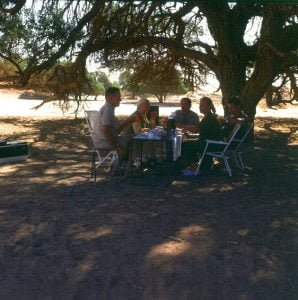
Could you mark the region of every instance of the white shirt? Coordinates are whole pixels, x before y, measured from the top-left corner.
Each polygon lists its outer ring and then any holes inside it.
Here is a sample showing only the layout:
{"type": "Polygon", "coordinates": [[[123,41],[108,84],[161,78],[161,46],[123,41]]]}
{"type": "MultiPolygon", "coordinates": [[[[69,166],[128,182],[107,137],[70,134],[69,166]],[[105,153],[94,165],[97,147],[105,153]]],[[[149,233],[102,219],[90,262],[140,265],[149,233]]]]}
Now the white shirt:
{"type": "Polygon", "coordinates": [[[111,129],[116,138],[117,134],[117,131],[119,127],[119,122],[117,118],[115,116],[115,111],[114,113],[115,107],[113,106],[107,102],[105,102],[105,103],[101,108],[98,113],[98,115],[95,121],[94,128],[94,134],[93,138],[94,146],[97,148],[101,148],[112,147],[106,139],[103,132],[103,126],[110,126],[111,129]]]}

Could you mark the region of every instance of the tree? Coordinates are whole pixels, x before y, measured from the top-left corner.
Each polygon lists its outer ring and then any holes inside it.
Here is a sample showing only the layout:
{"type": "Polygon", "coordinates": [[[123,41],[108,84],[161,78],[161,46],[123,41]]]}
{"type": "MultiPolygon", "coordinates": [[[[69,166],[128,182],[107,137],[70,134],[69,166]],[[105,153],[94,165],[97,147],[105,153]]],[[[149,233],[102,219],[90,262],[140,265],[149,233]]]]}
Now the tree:
{"type": "MultiPolygon", "coordinates": [[[[187,62],[188,68],[192,74],[196,73],[194,69],[203,68],[213,72],[219,81],[223,97],[223,104],[232,95],[239,95],[244,109],[253,120],[256,110],[256,105],[271,85],[275,77],[286,69],[297,68],[298,28],[297,19],[298,5],[289,3],[285,4],[258,2],[239,2],[231,4],[221,1],[173,1],[169,2],[157,1],[116,1],[108,2],[85,0],[87,1],[59,1],[62,13],[71,12],[69,16],[76,21],[71,26],[70,30],[65,33],[65,37],[52,53],[48,52],[47,58],[29,68],[22,80],[23,85],[33,75],[52,65],[72,47],[78,50],[75,65],[78,69],[83,68],[87,57],[92,53],[104,65],[108,65],[110,61],[119,62],[123,56],[138,49],[144,49],[144,56],[151,49],[165,49],[175,64],[183,66],[182,61],[187,62]],[[249,27],[260,20],[260,29],[253,42],[248,43],[244,38],[249,27]],[[205,32],[209,32],[211,37],[210,41],[203,38],[202,27],[205,32]],[[253,68],[248,77],[248,68],[253,68]]],[[[53,0],[43,0],[43,3],[58,4],[53,0]]],[[[48,14],[53,13],[45,5],[44,7],[48,14]]],[[[52,40],[51,36],[47,34],[47,39],[52,40]]]]}
{"type": "MultiPolygon", "coordinates": [[[[16,73],[19,77],[19,84],[23,86],[27,84],[31,77],[51,68],[56,65],[60,58],[72,60],[78,48],[78,44],[84,39],[84,35],[86,30],[85,26],[98,6],[96,5],[91,9],[87,6],[80,5],[79,1],[66,1],[44,0],[40,2],[41,6],[34,6],[35,0],[31,7],[23,7],[20,11],[20,2],[24,3],[27,1],[5,1],[11,3],[15,3],[19,10],[17,14],[15,10],[4,8],[1,0],[0,11],[14,13],[10,15],[0,13],[0,21],[1,27],[0,38],[0,57],[7,60],[14,65],[16,69],[16,73]],[[82,12],[84,17],[79,17],[82,12]]],[[[85,62],[81,61],[82,65],[77,64],[77,68],[85,69],[85,62]]]]}
{"type": "Polygon", "coordinates": [[[5,13],[14,14],[15,14],[20,11],[21,8],[25,5],[26,1],[27,0],[9,0],[3,1],[4,0],[0,1],[0,11],[5,13]]]}
{"type": "Polygon", "coordinates": [[[121,79],[124,88],[131,92],[133,98],[138,94],[145,94],[147,93],[155,95],[160,103],[163,103],[166,99],[167,94],[172,93],[177,93],[182,94],[188,91],[182,81],[182,77],[181,73],[178,69],[179,65],[172,58],[164,49],[159,48],[152,49],[146,46],[145,46],[126,53],[125,57],[118,58],[117,60],[110,59],[107,65],[110,69],[119,71],[124,69],[125,70],[122,74],[121,79]]]}
{"type": "Polygon", "coordinates": [[[104,89],[108,89],[107,88],[112,86],[112,84],[109,79],[105,72],[100,71],[96,71],[91,73],[90,74],[95,81],[102,83],[102,84],[104,88],[104,89]]]}
{"type": "Polygon", "coordinates": [[[128,2],[121,4],[107,15],[103,14],[97,14],[91,30],[91,34],[88,41],[82,49],[82,53],[103,52],[103,58],[107,61],[109,57],[119,58],[130,49],[136,49],[146,45],[151,48],[160,47],[167,49],[174,59],[178,62],[180,58],[186,57],[196,64],[203,64],[213,71],[219,81],[223,97],[223,103],[232,95],[239,95],[244,109],[253,120],[256,110],[256,106],[276,76],[286,66],[297,66],[297,57],[295,53],[298,45],[297,5],[283,4],[238,3],[231,5],[224,2],[174,2],[161,4],[154,1],[149,3],[142,1],[140,3],[128,2]],[[189,19],[196,23],[198,27],[206,19],[213,42],[203,42],[197,31],[190,34],[188,29],[189,19]],[[249,24],[255,22],[256,17],[260,17],[261,23],[260,31],[252,44],[244,43],[244,35],[249,24]],[[254,66],[251,75],[247,78],[247,70],[250,66],[254,66]],[[105,21],[105,26],[97,26],[97,20],[105,21]],[[96,38],[91,38],[96,34],[96,38]]]}
{"type": "Polygon", "coordinates": [[[166,64],[161,62],[153,65],[142,64],[139,68],[122,73],[120,78],[121,78],[122,87],[131,92],[133,99],[137,95],[146,94],[146,93],[155,95],[159,102],[161,103],[165,102],[167,94],[172,93],[185,94],[188,90],[183,83],[181,79],[181,75],[179,71],[174,68],[176,67],[166,64]]]}
{"type": "Polygon", "coordinates": [[[92,72],[87,74],[87,78],[91,86],[92,91],[96,96],[100,94],[104,94],[104,91],[109,87],[113,86],[109,79],[105,73],[100,71],[95,71],[97,72],[92,72]]]}

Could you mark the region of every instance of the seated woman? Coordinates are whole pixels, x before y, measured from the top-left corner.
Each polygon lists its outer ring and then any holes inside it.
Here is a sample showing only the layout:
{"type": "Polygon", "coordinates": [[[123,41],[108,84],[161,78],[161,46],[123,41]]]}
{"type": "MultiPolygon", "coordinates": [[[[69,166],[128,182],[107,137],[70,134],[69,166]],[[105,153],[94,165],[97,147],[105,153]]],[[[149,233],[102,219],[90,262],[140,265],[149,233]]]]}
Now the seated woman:
{"type": "MultiPolygon", "coordinates": [[[[182,163],[182,167],[185,167],[191,165],[190,170],[195,169],[196,165],[194,165],[198,160],[198,154],[202,154],[204,150],[206,143],[206,139],[217,140],[222,140],[223,138],[221,128],[219,123],[215,114],[215,108],[212,101],[209,97],[204,97],[200,99],[200,111],[204,116],[199,125],[199,139],[195,141],[188,141],[182,144],[182,155],[181,159],[182,163]]],[[[213,161],[212,157],[205,157],[202,163],[202,169],[209,169],[212,167],[213,161]]],[[[188,137],[192,137],[192,135],[186,134],[188,137]]]]}
{"type": "Polygon", "coordinates": [[[150,117],[150,119],[148,119],[148,113],[150,110],[150,101],[147,99],[140,99],[137,103],[137,110],[130,116],[133,120],[131,126],[127,129],[126,134],[131,135],[135,135],[144,132],[148,131],[153,128],[154,124],[154,116],[150,117]]]}
{"type": "MultiPolygon", "coordinates": [[[[133,120],[130,127],[125,131],[125,135],[133,136],[145,132],[147,132],[155,126],[155,114],[150,115],[148,119],[148,114],[150,110],[150,101],[147,99],[140,99],[137,103],[137,110],[129,116],[133,120]]],[[[138,144],[135,146],[132,155],[132,160],[138,160],[141,152],[142,159],[143,163],[153,159],[155,154],[155,150],[153,146],[150,142],[143,142],[142,146],[138,144]]]]}
{"type": "Polygon", "coordinates": [[[235,125],[238,124],[242,124],[242,125],[237,135],[237,138],[241,137],[246,130],[247,129],[248,121],[248,117],[241,109],[241,103],[239,98],[235,96],[228,98],[227,106],[229,114],[225,118],[220,120],[220,121],[222,125],[223,134],[225,138],[229,137],[229,136],[233,130],[235,125]]]}

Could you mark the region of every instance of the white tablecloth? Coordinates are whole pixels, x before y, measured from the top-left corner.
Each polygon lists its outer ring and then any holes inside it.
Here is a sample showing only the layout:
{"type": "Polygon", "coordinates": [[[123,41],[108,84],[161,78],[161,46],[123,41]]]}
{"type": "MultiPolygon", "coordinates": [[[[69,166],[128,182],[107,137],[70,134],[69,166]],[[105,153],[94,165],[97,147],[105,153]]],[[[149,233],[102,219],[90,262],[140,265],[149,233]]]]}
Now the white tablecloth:
{"type": "MultiPolygon", "coordinates": [[[[181,148],[183,137],[183,135],[179,135],[174,135],[170,137],[171,142],[172,140],[173,161],[176,161],[181,155],[181,148]]],[[[154,129],[148,133],[142,133],[134,137],[134,139],[146,140],[151,141],[158,141],[162,140],[161,136],[157,134],[155,130],[154,129]]]]}

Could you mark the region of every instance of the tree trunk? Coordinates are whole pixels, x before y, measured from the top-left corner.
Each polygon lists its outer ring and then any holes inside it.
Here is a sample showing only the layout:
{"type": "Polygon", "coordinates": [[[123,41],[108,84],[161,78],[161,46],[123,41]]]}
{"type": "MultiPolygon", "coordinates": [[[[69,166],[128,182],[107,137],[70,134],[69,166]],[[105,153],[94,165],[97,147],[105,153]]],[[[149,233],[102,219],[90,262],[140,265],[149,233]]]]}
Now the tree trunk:
{"type": "Polygon", "coordinates": [[[219,65],[214,71],[220,83],[223,97],[223,106],[229,97],[235,95],[239,96],[241,100],[242,108],[248,115],[250,120],[253,121],[256,113],[256,106],[271,85],[273,80],[280,70],[282,63],[283,54],[276,45],[284,19],[284,17],[278,5],[265,5],[264,14],[261,31],[261,37],[258,43],[256,57],[253,71],[251,77],[246,82],[246,66],[248,62],[246,57],[241,55],[241,51],[245,49],[239,40],[232,39],[233,35],[222,38],[219,49],[218,58],[219,65]]]}
{"type": "Polygon", "coordinates": [[[283,19],[283,15],[281,14],[279,6],[275,5],[268,5],[265,10],[262,24],[261,37],[258,44],[257,55],[254,66],[254,71],[241,92],[240,97],[243,104],[243,108],[251,120],[254,119],[256,112],[256,106],[271,85],[273,80],[280,71],[282,65],[283,53],[280,52],[275,44],[278,39],[280,33],[278,29],[282,29],[283,19]]]}
{"type": "Polygon", "coordinates": [[[229,97],[234,96],[239,96],[241,91],[245,84],[245,66],[237,56],[223,56],[219,57],[220,65],[219,69],[216,74],[220,84],[222,95],[222,103],[224,108],[226,114],[226,104],[229,97]]]}

